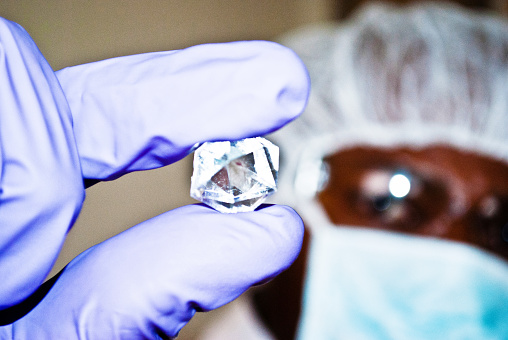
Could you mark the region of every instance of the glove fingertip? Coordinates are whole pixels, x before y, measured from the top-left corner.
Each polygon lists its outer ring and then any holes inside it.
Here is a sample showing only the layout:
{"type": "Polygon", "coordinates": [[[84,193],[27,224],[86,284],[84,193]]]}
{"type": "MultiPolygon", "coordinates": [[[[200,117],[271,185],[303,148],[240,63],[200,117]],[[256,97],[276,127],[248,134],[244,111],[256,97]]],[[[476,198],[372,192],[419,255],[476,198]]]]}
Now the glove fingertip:
{"type": "Polygon", "coordinates": [[[281,272],[292,264],[299,254],[302,246],[304,231],[304,225],[302,219],[294,209],[288,206],[282,205],[263,205],[256,211],[265,215],[268,219],[264,218],[263,222],[269,230],[272,238],[276,247],[274,250],[281,261],[281,272]]]}
{"type": "Polygon", "coordinates": [[[270,84],[264,87],[273,89],[274,110],[272,113],[276,112],[280,119],[279,124],[276,124],[275,129],[298,117],[303,111],[307,104],[310,91],[310,77],[304,63],[294,51],[277,43],[264,41],[252,42],[258,50],[258,55],[251,65],[254,70],[263,70],[257,74],[268,79],[270,84]]]}
{"type": "Polygon", "coordinates": [[[303,111],[307,104],[310,92],[310,77],[306,68],[303,62],[294,51],[281,45],[282,48],[279,56],[273,59],[278,61],[276,67],[284,79],[287,79],[287,85],[282,87],[278,95],[278,102],[287,114],[286,118],[290,121],[298,117],[303,111]]]}

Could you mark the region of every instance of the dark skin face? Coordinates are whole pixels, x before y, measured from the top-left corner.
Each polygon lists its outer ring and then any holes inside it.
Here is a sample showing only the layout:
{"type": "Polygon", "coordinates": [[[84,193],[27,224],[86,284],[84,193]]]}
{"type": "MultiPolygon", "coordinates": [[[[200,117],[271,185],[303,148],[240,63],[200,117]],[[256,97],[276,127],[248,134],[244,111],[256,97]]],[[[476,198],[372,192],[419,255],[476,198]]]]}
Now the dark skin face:
{"type": "MultiPolygon", "coordinates": [[[[325,160],[329,170],[329,181],[317,197],[333,223],[354,226],[367,226],[373,228],[424,236],[441,238],[471,244],[486,250],[508,261],[508,165],[491,158],[445,146],[431,146],[419,150],[407,148],[387,149],[360,147],[343,150],[330,156],[325,160]],[[407,196],[399,199],[392,196],[388,188],[389,178],[400,172],[411,180],[411,188],[407,196]]],[[[254,301],[261,317],[279,340],[293,340],[298,320],[309,239],[306,233],[301,254],[292,267],[255,293],[254,301]]]]}

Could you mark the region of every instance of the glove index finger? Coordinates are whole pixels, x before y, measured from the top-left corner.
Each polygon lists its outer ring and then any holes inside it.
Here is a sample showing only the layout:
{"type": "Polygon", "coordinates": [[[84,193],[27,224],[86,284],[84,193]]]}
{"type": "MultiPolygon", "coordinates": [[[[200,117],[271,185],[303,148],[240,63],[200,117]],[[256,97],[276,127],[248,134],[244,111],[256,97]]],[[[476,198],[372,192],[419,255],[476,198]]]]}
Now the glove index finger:
{"type": "Polygon", "coordinates": [[[154,168],[169,164],[186,156],[194,145],[205,141],[232,140],[267,134],[279,128],[299,115],[306,105],[309,89],[309,80],[305,67],[293,51],[275,43],[260,41],[200,45],[177,51],[152,53],[117,58],[60,70],[57,75],[67,97],[74,119],[74,127],[84,178],[113,179],[127,172],[154,168]]]}

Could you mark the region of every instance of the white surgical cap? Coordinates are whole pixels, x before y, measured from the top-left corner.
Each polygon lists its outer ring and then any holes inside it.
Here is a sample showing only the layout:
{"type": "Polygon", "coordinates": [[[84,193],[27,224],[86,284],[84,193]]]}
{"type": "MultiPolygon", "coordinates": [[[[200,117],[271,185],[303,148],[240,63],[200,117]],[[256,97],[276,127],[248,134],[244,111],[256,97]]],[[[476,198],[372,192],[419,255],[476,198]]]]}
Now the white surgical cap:
{"type": "Polygon", "coordinates": [[[341,24],[332,24],[303,28],[284,37],[281,42],[291,48],[302,58],[309,71],[312,87],[308,107],[302,116],[273,135],[272,139],[281,147],[282,162],[281,175],[287,176],[284,171],[294,172],[301,153],[322,154],[355,145],[420,147],[432,144],[445,144],[491,156],[508,162],[508,25],[499,18],[469,11],[449,4],[427,3],[403,8],[379,4],[367,6],[351,19],[341,24]]]}

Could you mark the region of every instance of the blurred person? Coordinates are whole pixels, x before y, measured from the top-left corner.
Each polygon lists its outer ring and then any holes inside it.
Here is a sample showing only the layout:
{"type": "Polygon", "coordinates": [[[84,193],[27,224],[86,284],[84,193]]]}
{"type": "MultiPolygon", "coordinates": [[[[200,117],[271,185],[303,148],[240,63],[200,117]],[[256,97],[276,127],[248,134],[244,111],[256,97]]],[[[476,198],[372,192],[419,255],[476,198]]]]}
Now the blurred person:
{"type": "Polygon", "coordinates": [[[312,89],[308,107],[301,117],[272,136],[281,148],[282,161],[277,201],[293,205],[302,216],[307,229],[302,253],[293,266],[274,280],[233,305],[221,323],[213,325],[203,339],[408,339],[508,339],[508,24],[498,18],[443,3],[429,3],[400,7],[378,4],[368,5],[343,24],[305,28],[287,36],[284,41],[302,57],[310,72],[312,89]]]}
{"type": "Polygon", "coordinates": [[[307,101],[309,88],[308,75],[301,61],[292,51],[276,43],[259,41],[199,45],[182,50],[127,56],[71,67],[54,72],[26,31],[15,23],[0,17],[0,339],[150,339],[175,337],[196,312],[216,308],[233,300],[251,286],[269,280],[289,266],[300,250],[304,224],[290,207],[265,206],[254,212],[239,214],[222,214],[201,204],[184,206],[147,220],[81,253],[55,277],[44,282],[82,206],[86,187],[100,181],[113,180],[131,172],[157,168],[183,159],[197,145],[206,141],[234,140],[273,132],[301,113],[307,101]]]}

